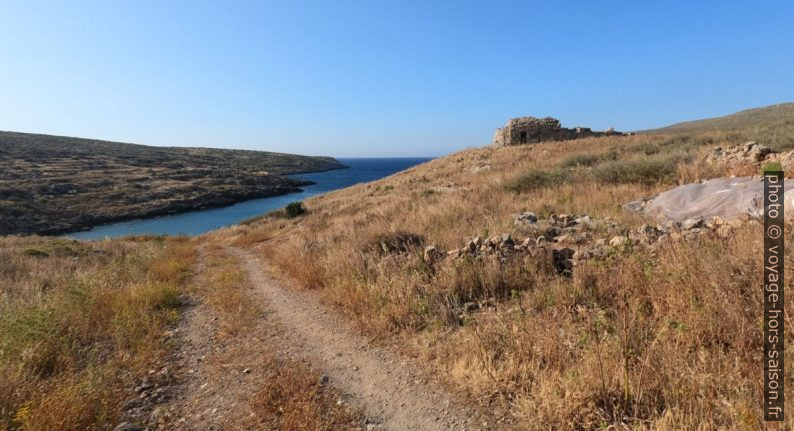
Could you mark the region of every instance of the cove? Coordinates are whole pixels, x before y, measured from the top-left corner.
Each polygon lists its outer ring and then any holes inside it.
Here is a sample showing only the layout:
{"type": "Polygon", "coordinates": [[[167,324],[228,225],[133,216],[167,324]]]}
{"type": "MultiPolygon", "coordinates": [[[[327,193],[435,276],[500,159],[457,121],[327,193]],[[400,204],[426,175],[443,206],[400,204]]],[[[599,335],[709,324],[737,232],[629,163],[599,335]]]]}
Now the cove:
{"type": "Polygon", "coordinates": [[[88,240],[146,234],[163,235],[197,235],[226,226],[232,225],[249,218],[281,208],[292,202],[303,200],[319,194],[382,178],[432,159],[430,158],[339,158],[338,160],[350,168],[322,172],[290,175],[291,177],[312,180],[315,184],[303,187],[303,191],[280,196],[249,200],[225,207],[195,211],[160,217],[133,220],[98,226],[90,230],[70,233],[63,236],[76,239],[88,240]]]}

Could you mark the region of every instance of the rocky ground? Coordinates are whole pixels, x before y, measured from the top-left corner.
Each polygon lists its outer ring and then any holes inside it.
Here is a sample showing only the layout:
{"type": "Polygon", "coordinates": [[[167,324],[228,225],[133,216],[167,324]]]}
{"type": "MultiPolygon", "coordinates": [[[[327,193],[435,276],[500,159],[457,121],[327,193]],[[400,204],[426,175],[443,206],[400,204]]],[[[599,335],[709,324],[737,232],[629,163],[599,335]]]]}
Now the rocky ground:
{"type": "Polygon", "coordinates": [[[299,191],[307,182],[287,178],[284,174],[330,170],[344,167],[335,159],[264,152],[197,148],[166,148],[81,139],[7,132],[0,132],[0,235],[19,233],[54,234],[89,228],[99,224],[127,219],[155,216],[227,205],[248,199],[272,196],[299,191]]]}
{"type": "Polygon", "coordinates": [[[667,241],[682,240],[694,240],[703,235],[729,236],[735,227],[747,221],[747,219],[725,221],[718,217],[705,220],[701,217],[690,218],[679,223],[670,221],[662,225],[645,224],[634,230],[622,226],[611,220],[596,220],[585,214],[551,214],[548,219],[540,220],[534,211],[514,215],[516,230],[525,236],[518,236],[508,233],[489,238],[475,236],[459,249],[443,250],[434,245],[427,246],[424,251],[424,261],[433,265],[443,264],[445,260],[464,259],[496,259],[502,261],[510,259],[523,259],[529,264],[551,264],[558,273],[570,276],[575,267],[584,261],[603,259],[616,254],[629,252],[638,247],[652,249],[667,241]]]}

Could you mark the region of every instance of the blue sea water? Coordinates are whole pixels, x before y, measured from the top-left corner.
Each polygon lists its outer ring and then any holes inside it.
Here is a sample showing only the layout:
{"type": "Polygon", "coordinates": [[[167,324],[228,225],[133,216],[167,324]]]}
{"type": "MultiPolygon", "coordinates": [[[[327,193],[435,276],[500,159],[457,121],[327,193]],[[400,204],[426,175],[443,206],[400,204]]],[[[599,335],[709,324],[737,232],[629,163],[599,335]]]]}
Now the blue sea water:
{"type": "Polygon", "coordinates": [[[338,160],[350,168],[316,173],[296,174],[290,177],[312,180],[317,184],[302,187],[302,192],[273,197],[257,199],[241,202],[230,206],[146,219],[140,219],[98,226],[90,230],[64,235],[72,238],[85,240],[145,234],[182,235],[196,235],[237,223],[243,220],[283,207],[292,202],[303,200],[312,196],[361,183],[379,179],[429,160],[431,158],[340,158],[338,160]]]}

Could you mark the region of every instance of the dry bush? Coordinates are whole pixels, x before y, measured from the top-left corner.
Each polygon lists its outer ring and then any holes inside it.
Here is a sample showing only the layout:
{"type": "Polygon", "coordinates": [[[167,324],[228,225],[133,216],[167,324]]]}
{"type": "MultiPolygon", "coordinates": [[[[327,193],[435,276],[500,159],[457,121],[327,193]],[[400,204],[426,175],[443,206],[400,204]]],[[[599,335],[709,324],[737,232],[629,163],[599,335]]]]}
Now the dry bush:
{"type": "Polygon", "coordinates": [[[102,429],[115,421],[125,394],[123,390],[133,376],[165,354],[166,346],[161,336],[164,328],[176,321],[181,286],[187,278],[192,260],[192,245],[183,241],[130,239],[86,243],[52,238],[24,237],[7,237],[0,240],[0,248],[6,257],[5,270],[0,278],[0,381],[0,428],[49,429],[102,429]]]}

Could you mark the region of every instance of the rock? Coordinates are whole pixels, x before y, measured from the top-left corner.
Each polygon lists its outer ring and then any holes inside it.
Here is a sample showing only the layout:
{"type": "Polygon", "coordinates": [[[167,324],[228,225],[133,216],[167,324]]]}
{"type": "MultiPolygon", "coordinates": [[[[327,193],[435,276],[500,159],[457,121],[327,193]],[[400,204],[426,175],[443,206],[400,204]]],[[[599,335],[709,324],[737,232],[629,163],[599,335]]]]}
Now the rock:
{"type": "Polygon", "coordinates": [[[466,246],[465,249],[466,252],[471,253],[476,253],[477,249],[477,244],[473,241],[469,241],[466,246]]]}
{"type": "Polygon", "coordinates": [[[447,254],[442,251],[438,250],[435,245],[429,245],[424,249],[423,259],[426,263],[431,265],[443,259],[447,254]]]}
{"type": "Polygon", "coordinates": [[[556,226],[551,226],[545,231],[545,235],[546,239],[550,241],[554,241],[555,238],[561,235],[562,235],[563,232],[561,228],[556,226]]]}
{"type": "Polygon", "coordinates": [[[626,245],[630,243],[630,239],[628,237],[624,236],[616,235],[618,236],[615,236],[610,240],[609,245],[613,247],[620,247],[626,245]]]}
{"type": "Polygon", "coordinates": [[[725,149],[720,147],[716,147],[705,157],[705,161],[711,163],[721,163],[731,165],[754,164],[766,160],[770,154],[775,154],[774,150],[766,146],[757,144],[755,141],[749,141],[744,144],[725,149]]]}
{"type": "Polygon", "coordinates": [[[569,248],[565,248],[552,250],[552,254],[555,261],[559,260],[570,259],[572,258],[575,252],[573,249],[569,248]]]}
{"type": "Polygon", "coordinates": [[[647,224],[644,224],[635,231],[637,232],[633,235],[638,242],[642,244],[650,244],[654,243],[658,241],[659,237],[666,234],[666,231],[663,230],[656,226],[652,226],[647,224]]]}
{"type": "Polygon", "coordinates": [[[591,258],[591,255],[588,249],[582,248],[573,253],[572,259],[577,260],[586,260],[591,258]]]}
{"type": "Polygon", "coordinates": [[[560,274],[565,275],[571,275],[574,265],[574,259],[562,259],[554,262],[554,266],[556,271],[560,274]]]}
{"type": "Polygon", "coordinates": [[[689,230],[697,228],[703,226],[703,219],[699,217],[695,217],[693,218],[689,218],[685,220],[681,223],[681,229],[684,230],[689,230]]]}
{"type": "Polygon", "coordinates": [[[537,215],[533,212],[524,212],[514,216],[514,222],[517,224],[528,223],[532,224],[537,222],[537,215]]]}
{"type": "Polygon", "coordinates": [[[579,217],[574,220],[575,223],[581,225],[591,225],[592,221],[589,215],[584,215],[579,217]]]}
{"type": "Polygon", "coordinates": [[[320,385],[326,385],[329,381],[330,380],[328,375],[324,374],[322,374],[319,381],[320,385]]]}

